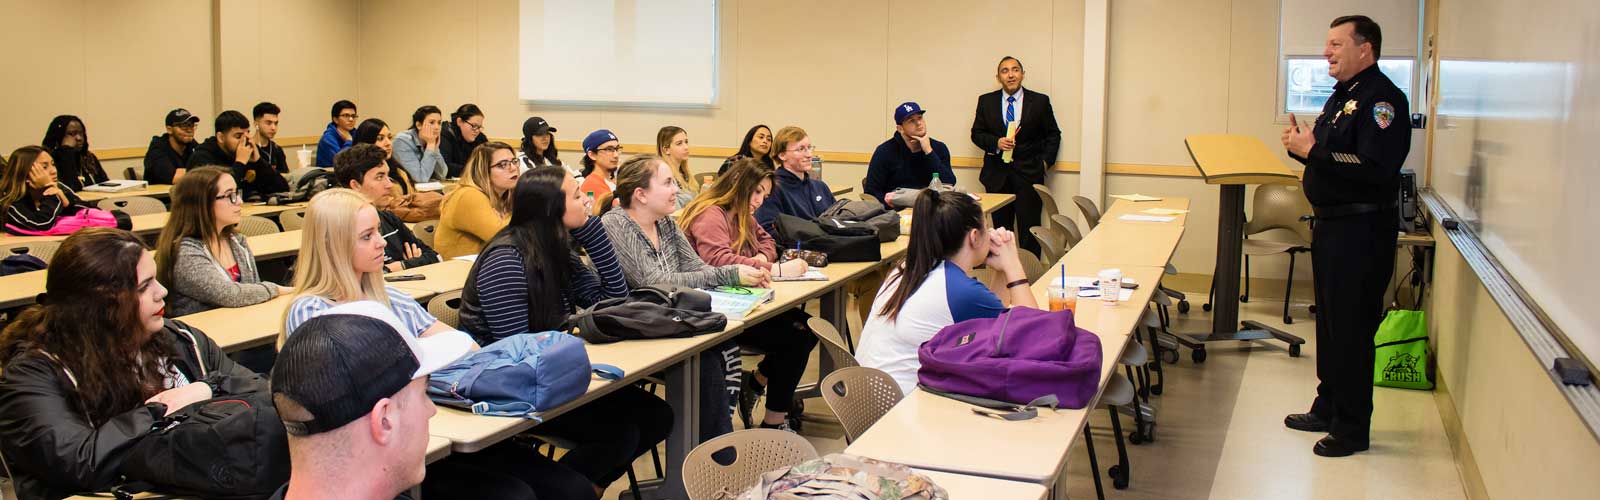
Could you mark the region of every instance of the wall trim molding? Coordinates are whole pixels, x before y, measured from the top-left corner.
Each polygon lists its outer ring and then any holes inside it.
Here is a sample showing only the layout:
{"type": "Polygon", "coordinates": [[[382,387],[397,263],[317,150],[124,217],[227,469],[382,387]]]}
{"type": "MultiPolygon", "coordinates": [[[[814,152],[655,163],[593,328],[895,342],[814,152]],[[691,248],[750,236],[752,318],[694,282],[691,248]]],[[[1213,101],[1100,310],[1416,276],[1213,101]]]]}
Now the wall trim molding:
{"type": "MultiPolygon", "coordinates": [[[[143,158],[148,148],[144,147],[116,148],[98,149],[94,151],[96,155],[101,161],[143,158]]],[[[274,142],[283,147],[307,145],[315,145],[320,140],[320,136],[304,136],[302,137],[287,137],[275,139],[274,142]]]]}
{"type": "Polygon", "coordinates": [[[1448,441],[1468,500],[1490,500],[1487,489],[1453,400],[1450,395],[1443,376],[1437,376],[1435,382],[1436,386],[1433,395],[1443,426],[1448,441]]]}

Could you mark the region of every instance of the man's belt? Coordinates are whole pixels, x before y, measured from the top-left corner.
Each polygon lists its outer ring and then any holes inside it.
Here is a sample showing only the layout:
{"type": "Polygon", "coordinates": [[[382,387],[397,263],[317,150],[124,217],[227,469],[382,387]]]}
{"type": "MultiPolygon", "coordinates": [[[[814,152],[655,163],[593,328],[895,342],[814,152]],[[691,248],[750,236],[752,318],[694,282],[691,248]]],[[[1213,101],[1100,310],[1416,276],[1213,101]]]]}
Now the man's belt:
{"type": "Polygon", "coordinates": [[[1354,203],[1350,204],[1346,204],[1327,206],[1313,206],[1313,212],[1318,219],[1326,219],[1346,217],[1378,212],[1385,209],[1385,205],[1372,203],[1354,203]]]}

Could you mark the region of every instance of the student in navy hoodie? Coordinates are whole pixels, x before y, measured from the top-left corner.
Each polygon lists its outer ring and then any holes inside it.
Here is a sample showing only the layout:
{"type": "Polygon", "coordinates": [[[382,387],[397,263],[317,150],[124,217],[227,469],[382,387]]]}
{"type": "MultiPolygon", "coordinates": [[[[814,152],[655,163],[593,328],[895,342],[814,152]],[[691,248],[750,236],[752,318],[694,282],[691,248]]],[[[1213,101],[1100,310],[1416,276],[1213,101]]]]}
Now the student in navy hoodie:
{"type": "Polygon", "coordinates": [[[757,222],[771,233],[778,214],[785,214],[809,220],[815,218],[834,203],[835,199],[829,187],[818,178],[811,175],[813,147],[806,132],[798,127],[791,126],[780,129],[776,134],[770,154],[778,167],[775,176],[777,183],[772,193],[756,214],[757,222]]]}
{"type": "Polygon", "coordinates": [[[352,132],[357,125],[359,116],[356,105],[352,102],[347,100],[341,100],[333,104],[331,111],[331,120],[318,144],[314,162],[316,167],[332,168],[335,155],[339,152],[350,147],[353,143],[352,132]]]}
{"type": "MultiPolygon", "coordinates": [[[[905,102],[895,108],[896,132],[893,137],[878,146],[872,155],[863,184],[863,191],[887,206],[891,206],[890,199],[898,188],[922,189],[928,186],[935,174],[944,185],[955,185],[956,179],[951,167],[951,157],[947,146],[942,142],[929,137],[927,124],[924,119],[925,111],[915,102],[905,102]]],[[[913,202],[914,195],[900,201],[899,206],[910,206],[913,202]]]]}

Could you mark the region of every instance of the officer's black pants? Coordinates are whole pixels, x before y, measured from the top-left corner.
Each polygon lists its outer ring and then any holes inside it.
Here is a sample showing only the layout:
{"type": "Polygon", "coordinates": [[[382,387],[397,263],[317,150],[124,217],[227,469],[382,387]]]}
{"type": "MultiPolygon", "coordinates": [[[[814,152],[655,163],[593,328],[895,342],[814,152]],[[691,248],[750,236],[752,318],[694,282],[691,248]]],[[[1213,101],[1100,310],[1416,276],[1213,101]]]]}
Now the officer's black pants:
{"type": "Polygon", "coordinates": [[[1311,413],[1331,423],[1330,435],[1357,443],[1368,443],[1372,409],[1375,333],[1383,317],[1385,293],[1393,273],[1397,240],[1396,215],[1388,211],[1316,220],[1313,232],[1313,262],[1317,310],[1316,327],[1316,365],[1319,382],[1311,413]]]}

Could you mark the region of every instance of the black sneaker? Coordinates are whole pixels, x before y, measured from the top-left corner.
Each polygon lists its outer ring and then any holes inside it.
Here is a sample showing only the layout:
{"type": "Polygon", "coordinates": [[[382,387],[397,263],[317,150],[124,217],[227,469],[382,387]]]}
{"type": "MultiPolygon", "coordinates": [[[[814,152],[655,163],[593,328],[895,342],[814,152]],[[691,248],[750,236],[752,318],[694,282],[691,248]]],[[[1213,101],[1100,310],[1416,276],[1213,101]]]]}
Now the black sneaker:
{"type": "Polygon", "coordinates": [[[1313,451],[1316,455],[1326,457],[1342,457],[1351,455],[1357,452],[1365,451],[1369,449],[1369,443],[1365,442],[1355,442],[1349,438],[1341,439],[1332,435],[1328,435],[1317,442],[1313,447],[1313,451]]]}
{"type": "Polygon", "coordinates": [[[1329,422],[1312,413],[1290,414],[1284,420],[1285,426],[1291,429],[1308,432],[1327,432],[1329,428],[1329,422]]]}
{"type": "Polygon", "coordinates": [[[793,433],[799,433],[791,427],[790,422],[786,419],[785,421],[777,424],[767,424],[763,422],[759,424],[759,428],[766,429],[775,429],[793,433]]]}
{"type": "Polygon", "coordinates": [[[746,429],[753,428],[754,422],[752,415],[754,408],[760,397],[764,395],[765,387],[757,381],[754,371],[745,371],[741,379],[741,389],[739,397],[738,412],[741,421],[746,429]]]}

